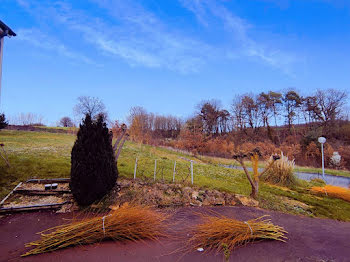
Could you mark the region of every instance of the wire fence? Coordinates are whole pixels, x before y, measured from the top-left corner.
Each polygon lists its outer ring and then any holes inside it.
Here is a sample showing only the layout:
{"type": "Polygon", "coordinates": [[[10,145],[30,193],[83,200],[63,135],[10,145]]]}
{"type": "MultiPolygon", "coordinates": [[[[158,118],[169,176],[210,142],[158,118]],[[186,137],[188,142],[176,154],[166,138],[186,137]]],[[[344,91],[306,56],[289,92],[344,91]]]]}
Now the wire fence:
{"type": "Polygon", "coordinates": [[[137,157],[134,162],[133,177],[134,179],[138,179],[136,178],[151,180],[165,182],[174,182],[182,183],[191,182],[192,185],[194,181],[194,173],[193,169],[194,161],[191,160],[187,162],[165,159],[153,159],[143,158],[137,157]]]}

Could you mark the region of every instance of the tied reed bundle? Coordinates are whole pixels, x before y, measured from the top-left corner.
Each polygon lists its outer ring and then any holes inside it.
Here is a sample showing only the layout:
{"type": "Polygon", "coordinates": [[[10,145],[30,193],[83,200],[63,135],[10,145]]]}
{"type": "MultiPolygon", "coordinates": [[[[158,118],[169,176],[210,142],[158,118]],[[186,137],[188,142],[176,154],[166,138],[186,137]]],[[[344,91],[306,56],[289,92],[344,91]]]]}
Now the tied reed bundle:
{"type": "Polygon", "coordinates": [[[200,224],[195,228],[193,236],[189,240],[189,246],[197,248],[203,248],[209,250],[215,250],[219,252],[223,251],[225,253],[230,252],[235,248],[246,244],[252,241],[266,239],[276,240],[285,242],[287,238],[284,234],[288,232],[282,227],[273,225],[270,220],[265,218],[267,216],[264,216],[254,219],[246,221],[239,221],[231,218],[203,215],[204,223],[200,224]]]}
{"type": "Polygon", "coordinates": [[[165,227],[163,222],[167,217],[166,215],[152,210],[148,207],[134,205],[130,206],[126,204],[119,208],[116,208],[106,215],[92,218],[86,218],[72,223],[54,227],[38,233],[42,236],[39,240],[26,244],[26,247],[35,247],[21,256],[26,256],[48,252],[64,248],[70,246],[85,244],[90,244],[102,241],[107,239],[116,240],[125,240],[134,241],[146,239],[156,240],[161,236],[165,236],[165,227]]]}
{"type": "Polygon", "coordinates": [[[311,190],[312,193],[317,194],[333,197],[342,199],[346,201],[350,202],[350,190],[348,189],[336,186],[327,185],[323,187],[312,187],[311,190]]]}

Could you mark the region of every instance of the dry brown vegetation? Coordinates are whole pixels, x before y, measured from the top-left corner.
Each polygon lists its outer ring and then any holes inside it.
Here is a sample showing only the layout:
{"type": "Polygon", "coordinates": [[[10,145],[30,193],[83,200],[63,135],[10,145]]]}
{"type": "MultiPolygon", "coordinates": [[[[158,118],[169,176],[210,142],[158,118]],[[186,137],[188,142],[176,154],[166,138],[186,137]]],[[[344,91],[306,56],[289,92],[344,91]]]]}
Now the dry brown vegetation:
{"type": "Polygon", "coordinates": [[[276,240],[285,242],[287,238],[284,234],[288,233],[282,227],[272,224],[270,220],[264,216],[246,221],[241,221],[234,219],[221,216],[215,216],[205,215],[201,214],[202,218],[204,222],[196,226],[194,230],[193,235],[188,242],[188,246],[191,248],[204,248],[204,250],[213,250],[219,252],[230,252],[237,247],[242,246],[250,242],[258,240],[267,239],[276,240]]]}
{"type": "Polygon", "coordinates": [[[196,154],[231,158],[240,151],[250,151],[254,148],[259,147],[266,158],[275,153],[284,152],[289,159],[295,159],[296,164],[308,166],[320,166],[320,145],[317,141],[318,136],[324,136],[328,139],[325,148],[325,167],[331,167],[330,158],[335,150],[342,156],[341,163],[335,168],[350,169],[350,123],[344,109],[347,101],[347,96],[345,92],[331,89],[326,91],[317,91],[314,95],[303,96],[292,90],[281,93],[271,91],[257,95],[249,94],[238,96],[234,99],[229,111],[222,107],[220,101],[212,100],[204,101],[198,105],[192,117],[185,120],[170,116],[164,116],[148,113],[145,109],[138,107],[132,108],[129,119],[130,129],[130,137],[134,141],[155,145],[169,146],[196,154]]]}
{"type": "Polygon", "coordinates": [[[297,180],[296,179],[293,173],[294,167],[294,160],[289,160],[287,156],[286,156],[282,153],[279,159],[273,163],[273,159],[272,155],[268,161],[267,160],[266,166],[270,166],[270,167],[265,174],[263,178],[263,180],[273,184],[278,184],[286,186],[290,186],[295,185],[297,180]]]}
{"type": "Polygon", "coordinates": [[[134,241],[146,239],[156,240],[161,236],[165,236],[165,227],[163,222],[167,217],[165,214],[155,211],[148,207],[135,205],[124,204],[122,207],[113,207],[111,212],[103,216],[89,217],[74,222],[49,229],[39,233],[41,237],[39,240],[27,244],[26,247],[34,247],[22,256],[28,256],[52,251],[70,246],[94,243],[109,239],[120,241],[134,241]]]}
{"type": "Polygon", "coordinates": [[[350,190],[345,188],[335,186],[327,185],[323,187],[313,187],[311,188],[311,192],[317,194],[325,196],[333,197],[342,199],[346,201],[350,202],[350,190]]]}

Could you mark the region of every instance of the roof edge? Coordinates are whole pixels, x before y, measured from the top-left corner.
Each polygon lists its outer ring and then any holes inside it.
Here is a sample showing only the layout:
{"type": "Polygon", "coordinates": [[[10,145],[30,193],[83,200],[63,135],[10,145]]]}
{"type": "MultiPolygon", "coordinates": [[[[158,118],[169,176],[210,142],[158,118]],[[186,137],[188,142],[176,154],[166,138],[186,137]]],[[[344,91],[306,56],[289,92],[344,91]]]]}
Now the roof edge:
{"type": "Polygon", "coordinates": [[[0,20],[0,26],[1,30],[5,32],[5,31],[9,31],[7,32],[8,36],[16,36],[16,34],[13,30],[0,20]]]}

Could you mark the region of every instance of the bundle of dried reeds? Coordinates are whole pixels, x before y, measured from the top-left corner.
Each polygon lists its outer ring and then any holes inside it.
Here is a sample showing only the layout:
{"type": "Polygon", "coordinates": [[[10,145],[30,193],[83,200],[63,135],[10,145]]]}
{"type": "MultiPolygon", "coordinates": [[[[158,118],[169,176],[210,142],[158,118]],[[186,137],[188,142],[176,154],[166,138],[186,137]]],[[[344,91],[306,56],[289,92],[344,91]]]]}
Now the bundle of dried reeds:
{"type": "Polygon", "coordinates": [[[124,240],[135,241],[145,239],[157,240],[159,236],[165,236],[165,226],[163,222],[167,217],[165,214],[154,211],[148,207],[134,205],[132,206],[126,204],[118,208],[114,209],[108,215],[82,219],[72,223],[54,227],[38,233],[42,236],[39,240],[26,244],[26,247],[35,247],[21,256],[38,254],[64,248],[69,246],[99,242],[106,239],[117,240],[124,240]]]}
{"type": "Polygon", "coordinates": [[[350,202],[350,190],[345,188],[339,187],[337,186],[327,185],[323,187],[312,187],[311,190],[312,193],[338,198],[342,199],[346,201],[350,202]]]}
{"type": "Polygon", "coordinates": [[[200,224],[195,228],[193,236],[189,240],[189,246],[196,248],[203,248],[207,250],[215,250],[218,252],[222,251],[226,253],[227,251],[231,252],[235,248],[256,240],[269,239],[285,242],[287,238],[285,235],[287,232],[283,227],[277,226],[272,224],[270,219],[268,219],[264,216],[254,219],[246,221],[240,221],[231,218],[203,215],[204,223],[200,224]]]}

